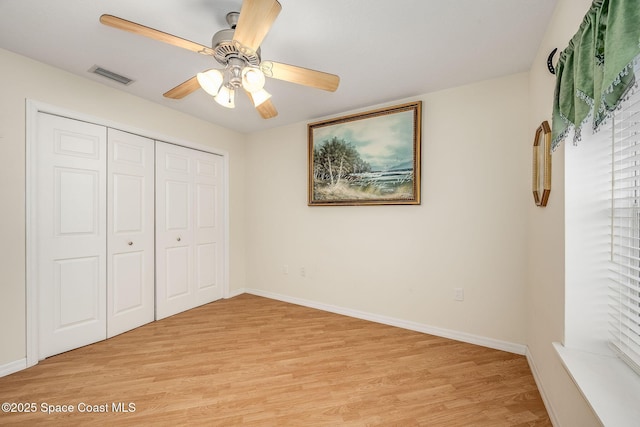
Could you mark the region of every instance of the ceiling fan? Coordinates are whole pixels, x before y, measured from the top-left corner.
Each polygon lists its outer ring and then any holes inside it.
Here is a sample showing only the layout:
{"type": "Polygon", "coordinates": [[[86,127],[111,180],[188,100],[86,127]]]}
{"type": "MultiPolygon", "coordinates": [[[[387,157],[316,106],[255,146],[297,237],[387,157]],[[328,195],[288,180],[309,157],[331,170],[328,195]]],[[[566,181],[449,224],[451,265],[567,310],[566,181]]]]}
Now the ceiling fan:
{"type": "Polygon", "coordinates": [[[219,104],[228,108],[235,108],[235,93],[241,89],[245,91],[262,118],[267,119],[275,117],[278,113],[270,99],[271,95],[264,90],[265,76],[276,79],[334,92],[339,86],[339,77],[333,74],[272,61],[262,61],[260,49],[261,44],[281,10],[281,4],[276,0],[243,0],[241,11],[228,13],[226,19],[231,28],[221,30],[212,37],[212,48],[111,15],[105,14],[99,18],[102,24],[157,40],[201,54],[212,56],[224,69],[211,69],[200,73],[166,92],[163,96],[174,99],[181,99],[201,88],[214,97],[219,104]]]}

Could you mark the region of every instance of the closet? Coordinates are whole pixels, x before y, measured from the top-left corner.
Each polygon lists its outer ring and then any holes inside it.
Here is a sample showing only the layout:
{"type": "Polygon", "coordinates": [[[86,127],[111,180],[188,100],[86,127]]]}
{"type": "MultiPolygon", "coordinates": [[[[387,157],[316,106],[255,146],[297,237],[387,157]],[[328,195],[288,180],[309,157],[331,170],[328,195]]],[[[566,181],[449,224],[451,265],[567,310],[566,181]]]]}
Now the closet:
{"type": "Polygon", "coordinates": [[[157,264],[156,289],[156,319],[160,319],[196,306],[221,298],[221,276],[222,268],[220,252],[221,232],[219,209],[222,203],[219,181],[221,170],[220,157],[174,145],[157,142],[156,147],[156,180],[157,184],[156,203],[156,260],[157,264]]]}
{"type": "Polygon", "coordinates": [[[150,322],[221,298],[223,275],[223,226],[222,156],[159,141],[100,125],[38,112],[34,178],[37,189],[33,211],[36,217],[36,276],[38,297],[39,359],[111,337],[150,322]]]}

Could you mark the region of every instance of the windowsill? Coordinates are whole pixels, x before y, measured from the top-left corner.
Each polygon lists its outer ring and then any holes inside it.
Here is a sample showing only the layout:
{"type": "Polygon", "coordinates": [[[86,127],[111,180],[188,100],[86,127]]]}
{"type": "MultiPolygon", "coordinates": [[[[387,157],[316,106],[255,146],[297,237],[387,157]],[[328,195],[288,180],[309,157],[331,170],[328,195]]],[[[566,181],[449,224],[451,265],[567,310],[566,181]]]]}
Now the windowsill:
{"type": "Polygon", "coordinates": [[[639,403],[640,389],[640,377],[612,352],[608,355],[601,355],[566,347],[560,343],[554,342],[553,344],[564,366],[604,426],[611,426],[620,427],[627,426],[636,427],[640,418],[640,407],[639,403]]]}

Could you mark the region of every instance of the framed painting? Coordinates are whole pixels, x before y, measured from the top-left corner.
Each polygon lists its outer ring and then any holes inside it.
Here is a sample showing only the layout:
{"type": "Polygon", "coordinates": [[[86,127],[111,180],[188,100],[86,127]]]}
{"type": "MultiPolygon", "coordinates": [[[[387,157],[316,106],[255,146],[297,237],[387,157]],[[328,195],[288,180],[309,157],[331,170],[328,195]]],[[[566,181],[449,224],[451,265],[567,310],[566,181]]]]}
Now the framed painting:
{"type": "Polygon", "coordinates": [[[419,101],[308,124],[308,205],[383,205],[420,204],[420,164],[422,103],[419,101]]]}

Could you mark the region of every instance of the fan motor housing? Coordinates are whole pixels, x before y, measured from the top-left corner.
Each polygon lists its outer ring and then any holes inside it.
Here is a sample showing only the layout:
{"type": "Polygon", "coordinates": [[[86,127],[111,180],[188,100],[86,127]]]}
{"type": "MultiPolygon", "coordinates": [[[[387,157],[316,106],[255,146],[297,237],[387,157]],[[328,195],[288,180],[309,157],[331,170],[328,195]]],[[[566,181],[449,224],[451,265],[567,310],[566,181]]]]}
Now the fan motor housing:
{"type": "Polygon", "coordinates": [[[255,52],[245,47],[241,46],[233,40],[234,29],[225,29],[217,32],[212,39],[212,48],[214,51],[214,58],[221,64],[226,66],[230,58],[239,58],[243,60],[249,65],[258,66],[261,60],[260,55],[260,47],[255,52]]]}

